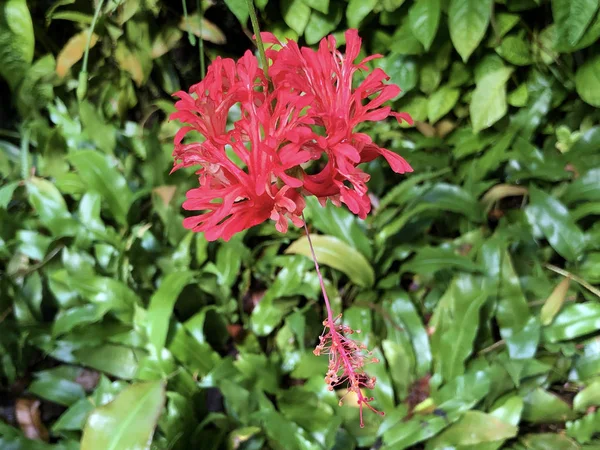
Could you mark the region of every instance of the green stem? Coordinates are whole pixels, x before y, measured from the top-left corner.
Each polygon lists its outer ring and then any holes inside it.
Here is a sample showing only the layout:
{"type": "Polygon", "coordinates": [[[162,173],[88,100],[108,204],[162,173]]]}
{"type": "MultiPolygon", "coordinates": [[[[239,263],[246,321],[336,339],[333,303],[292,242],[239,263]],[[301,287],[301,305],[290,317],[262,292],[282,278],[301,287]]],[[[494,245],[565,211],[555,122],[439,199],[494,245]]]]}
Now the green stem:
{"type": "Polygon", "coordinates": [[[30,133],[30,129],[27,123],[24,128],[23,135],[21,141],[20,155],[21,161],[21,176],[24,180],[28,179],[30,175],[29,160],[29,151],[30,133]]]}
{"type": "Polygon", "coordinates": [[[203,36],[203,32],[202,28],[203,24],[204,13],[202,5],[201,0],[196,0],[197,8],[199,15],[199,25],[200,29],[199,44],[199,55],[200,63],[201,79],[205,78],[205,64],[204,55],[203,36]]]}
{"type": "Polygon", "coordinates": [[[88,35],[85,49],[83,59],[82,68],[79,74],[79,82],[77,92],[77,96],[80,101],[85,97],[87,90],[87,70],[89,54],[89,50],[91,45],[92,36],[104,2],[104,0],[98,0],[98,1],[91,24],[88,35]]]}
{"type": "Polygon", "coordinates": [[[253,29],[255,36],[256,41],[263,70],[265,75],[267,79],[269,79],[268,72],[268,67],[266,55],[262,39],[260,35],[260,31],[259,27],[258,20],[254,6],[254,0],[247,0],[248,8],[253,29]]]}

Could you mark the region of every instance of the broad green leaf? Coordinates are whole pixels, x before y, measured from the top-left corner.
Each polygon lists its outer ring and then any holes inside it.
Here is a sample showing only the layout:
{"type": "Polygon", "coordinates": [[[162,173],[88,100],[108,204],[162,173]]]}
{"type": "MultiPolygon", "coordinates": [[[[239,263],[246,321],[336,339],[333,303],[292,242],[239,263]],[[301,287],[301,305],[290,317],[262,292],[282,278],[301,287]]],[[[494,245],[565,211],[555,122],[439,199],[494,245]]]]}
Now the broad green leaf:
{"type": "Polygon", "coordinates": [[[491,442],[512,438],[516,436],[518,431],[518,427],[507,423],[491,415],[478,411],[467,411],[462,418],[427,443],[426,450],[453,448],[457,446],[474,445],[479,445],[491,442]]]}
{"type": "Polygon", "coordinates": [[[471,408],[487,395],[490,389],[490,378],[486,371],[471,371],[466,374],[455,378],[447,383],[437,392],[432,397],[433,401],[439,411],[443,411],[446,415],[436,414],[415,414],[412,418],[387,429],[383,434],[384,448],[389,450],[410,448],[414,444],[425,440],[435,435],[455,421],[465,412],[471,408]]]}
{"type": "Polygon", "coordinates": [[[592,21],[599,7],[599,0],[552,0],[552,10],[555,22],[558,28],[559,39],[565,39],[572,47],[576,46],[584,34],[588,26],[592,21]]]}
{"type": "Polygon", "coordinates": [[[311,8],[302,1],[304,0],[282,0],[280,4],[281,12],[284,20],[287,25],[299,35],[302,35],[309,21],[311,13],[311,8]]]}
{"type": "Polygon", "coordinates": [[[127,213],[131,204],[133,196],[124,177],[113,164],[108,156],[92,150],[81,150],[68,156],[69,159],[81,177],[85,180],[89,190],[99,193],[105,200],[109,209],[112,213],[115,219],[122,225],[126,225],[127,221],[127,213]]]}
{"type": "Polygon", "coordinates": [[[439,301],[429,325],[434,330],[431,340],[433,359],[435,370],[444,380],[450,380],[457,376],[464,374],[466,360],[473,350],[474,341],[479,325],[479,311],[488,297],[481,285],[481,281],[469,275],[460,275],[455,278],[448,289],[439,301]]]}
{"type": "Polygon", "coordinates": [[[428,114],[429,122],[433,124],[452,110],[456,104],[460,96],[460,91],[455,88],[451,88],[447,86],[443,86],[430,96],[428,102],[428,114]]]}
{"type": "Polygon", "coordinates": [[[329,11],[327,14],[317,11],[312,11],[309,21],[304,31],[306,43],[310,45],[315,44],[327,35],[336,29],[343,16],[343,9],[342,5],[338,3],[334,3],[329,7],[329,11]]]}
{"type": "MultiPolygon", "coordinates": [[[[523,447],[527,450],[584,450],[582,447],[565,435],[557,433],[542,433],[540,434],[527,434],[519,440],[527,447],[523,447]]],[[[585,449],[586,450],[598,450],[593,448],[585,449]]]]}
{"type": "Polygon", "coordinates": [[[309,298],[315,298],[317,291],[317,286],[312,285],[314,279],[313,272],[310,272],[312,265],[311,261],[301,256],[293,256],[285,258],[285,264],[278,273],[276,279],[271,283],[261,299],[252,312],[251,321],[252,329],[257,335],[262,336],[270,334],[279,324],[283,318],[295,305],[297,301],[281,300],[286,297],[292,297],[296,295],[303,295],[309,298]]]}
{"type": "Polygon", "coordinates": [[[569,212],[563,204],[545,192],[533,186],[530,189],[531,202],[526,211],[529,222],[539,227],[552,247],[562,256],[570,261],[578,260],[585,246],[585,238],[582,232],[570,216],[569,212]]]}
{"type": "Polygon", "coordinates": [[[568,204],[580,201],[600,201],[600,183],[598,182],[600,179],[600,168],[595,168],[586,172],[586,173],[579,177],[567,186],[561,197],[564,202],[568,204]]]}
{"type": "Polygon", "coordinates": [[[306,199],[310,213],[309,220],[320,232],[339,238],[363,254],[366,258],[370,260],[373,254],[372,245],[367,236],[366,229],[360,220],[346,208],[338,208],[329,202],[323,208],[313,196],[306,199]]]}
{"type": "Polygon", "coordinates": [[[149,449],[152,437],[160,415],[165,403],[165,384],[161,381],[132,384],[124,390],[111,402],[92,411],[88,418],[83,434],[81,445],[81,450],[128,450],[149,449]]]}
{"type": "Polygon", "coordinates": [[[33,59],[35,42],[33,24],[26,0],[5,0],[0,5],[0,74],[8,83],[12,91],[14,91],[25,75],[33,59]]]}
{"type": "Polygon", "coordinates": [[[6,209],[12,198],[15,191],[20,185],[20,181],[14,181],[9,183],[8,183],[0,188],[0,209],[6,209]]]}
{"type": "Polygon", "coordinates": [[[559,397],[541,388],[537,388],[524,397],[524,401],[523,420],[535,423],[562,422],[572,419],[575,414],[567,403],[559,397]]]}
{"type": "Polygon", "coordinates": [[[243,26],[246,25],[249,17],[248,4],[246,0],[224,0],[229,10],[233,13],[243,26]]]}
{"type": "Polygon", "coordinates": [[[505,115],[508,109],[506,98],[506,84],[512,73],[512,69],[504,67],[485,74],[477,83],[470,105],[470,115],[474,133],[478,132],[493,125],[505,115]]]}
{"type": "Polygon", "coordinates": [[[28,386],[28,391],[37,396],[58,404],[66,406],[70,406],[79,400],[85,398],[85,392],[82,386],[75,380],[82,374],[83,369],[71,366],[57,366],[59,367],[35,373],[35,380],[28,386]]]}
{"type": "Polygon", "coordinates": [[[468,272],[476,272],[480,270],[479,266],[472,261],[469,257],[461,255],[450,249],[435,247],[424,247],[416,252],[415,256],[402,266],[402,272],[411,272],[420,275],[425,275],[432,274],[438,271],[446,269],[456,269],[468,272]]]}
{"type": "MultiPolygon", "coordinates": [[[[580,443],[588,443],[592,440],[594,436],[600,433],[600,411],[593,411],[586,415],[580,419],[569,422],[566,423],[567,435],[575,439],[580,443]]],[[[591,448],[597,447],[595,446],[591,448]]]]}
{"type": "Polygon", "coordinates": [[[110,344],[106,344],[98,347],[83,348],[74,352],[76,358],[79,363],[97,370],[126,380],[133,379],[136,375],[140,359],[146,354],[139,350],[117,345],[110,344]]]}
{"type": "Polygon", "coordinates": [[[303,0],[305,4],[309,6],[313,9],[323,14],[328,14],[330,5],[330,1],[328,0],[303,0]]]}
{"type": "Polygon", "coordinates": [[[479,259],[488,277],[488,286],[497,297],[498,304],[495,314],[500,327],[500,334],[506,342],[510,356],[515,359],[532,358],[535,354],[539,340],[539,326],[530,314],[528,303],[521,287],[520,281],[514,267],[510,254],[507,250],[508,243],[502,235],[498,235],[484,243],[479,252],[479,259]]]}
{"type": "Polygon", "coordinates": [[[573,400],[573,406],[576,411],[580,412],[584,412],[591,406],[600,406],[600,380],[596,380],[584,388],[584,389],[577,393],[573,400]]]}
{"type": "Polygon", "coordinates": [[[147,325],[147,332],[150,343],[154,348],[155,354],[159,356],[166,343],[167,334],[170,320],[176,300],[185,286],[192,282],[196,272],[187,271],[170,273],[163,278],[158,289],[151,297],[145,322],[147,325]]]}
{"type": "Polygon", "coordinates": [[[409,14],[409,18],[412,31],[415,36],[423,45],[428,52],[436,35],[441,14],[441,5],[440,0],[417,0],[410,9],[409,14]]]}
{"type": "Polygon", "coordinates": [[[595,302],[589,302],[585,303],[571,304],[565,307],[555,318],[551,325],[550,325],[543,330],[544,339],[550,342],[558,342],[572,339],[595,332],[600,326],[600,304],[595,302]]]}
{"type": "Polygon", "coordinates": [[[450,35],[453,44],[465,63],[482,40],[487,30],[489,24],[492,11],[492,0],[450,0],[448,15],[450,35]]]}
{"type": "Polygon", "coordinates": [[[525,66],[533,63],[533,56],[531,50],[531,44],[525,39],[525,35],[521,33],[509,35],[503,38],[501,44],[496,48],[496,52],[508,62],[518,66],[525,66]]]}
{"type": "Polygon", "coordinates": [[[348,27],[353,28],[358,28],[361,22],[364,18],[368,16],[377,4],[377,0],[350,0],[350,1],[346,9],[346,15],[348,27]]]}
{"type": "Polygon", "coordinates": [[[415,355],[416,364],[415,371],[417,377],[422,377],[431,372],[430,371],[432,360],[429,337],[425,328],[423,322],[410,298],[406,292],[401,290],[394,290],[386,294],[384,302],[384,306],[390,315],[389,320],[392,321],[398,320],[398,323],[386,323],[388,330],[396,329],[397,326],[401,327],[403,332],[407,333],[412,343],[415,355]]]}
{"type": "Polygon", "coordinates": [[[396,98],[400,98],[405,95],[417,86],[419,72],[416,64],[413,58],[392,52],[385,57],[381,59],[376,63],[378,67],[385,71],[390,78],[390,82],[399,86],[403,91],[396,98]]]}
{"type": "MultiPolygon", "coordinates": [[[[337,238],[332,236],[318,235],[311,234],[311,239],[313,244],[316,257],[319,263],[332,267],[346,274],[350,280],[358,286],[369,287],[373,285],[374,281],[374,272],[372,267],[363,255],[356,250],[337,238]]],[[[285,252],[287,254],[300,254],[312,259],[310,247],[309,248],[307,237],[303,236],[290,245],[285,252]]]]}
{"type": "Polygon", "coordinates": [[[69,212],[64,198],[54,184],[47,180],[41,178],[33,177],[27,181],[27,188],[29,200],[39,217],[41,222],[48,228],[53,235],[58,237],[65,236],[73,236],[76,232],[77,224],[69,212]]]}
{"type": "Polygon", "coordinates": [[[560,310],[565,300],[570,283],[570,278],[565,277],[555,288],[548,298],[546,300],[540,312],[540,317],[542,325],[549,325],[560,310]]]}
{"type": "Polygon", "coordinates": [[[585,102],[596,107],[600,107],[600,55],[595,55],[587,60],[577,71],[575,75],[575,85],[578,93],[585,102]]]}
{"type": "Polygon", "coordinates": [[[412,32],[410,21],[407,17],[400,22],[400,23],[393,35],[390,47],[390,51],[403,55],[421,55],[424,51],[424,47],[412,32]]]}

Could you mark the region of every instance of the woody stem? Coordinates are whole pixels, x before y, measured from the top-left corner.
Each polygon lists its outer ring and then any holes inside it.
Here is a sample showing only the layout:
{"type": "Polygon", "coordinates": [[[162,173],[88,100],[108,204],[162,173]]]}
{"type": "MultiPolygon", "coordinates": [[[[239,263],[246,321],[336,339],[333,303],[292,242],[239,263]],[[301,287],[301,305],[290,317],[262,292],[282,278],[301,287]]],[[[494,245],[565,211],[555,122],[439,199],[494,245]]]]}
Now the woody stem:
{"type": "Polygon", "coordinates": [[[263,70],[266,78],[269,79],[268,72],[268,67],[266,55],[263,42],[260,34],[260,30],[256,13],[254,6],[254,0],[247,0],[248,8],[253,30],[255,37],[263,70]]]}
{"type": "Polygon", "coordinates": [[[333,326],[334,318],[331,307],[329,299],[326,291],[323,279],[317,259],[315,253],[314,249],[310,235],[304,215],[302,213],[302,218],[304,222],[304,228],[307,238],[316,270],[326,306],[328,322],[333,326]]]}

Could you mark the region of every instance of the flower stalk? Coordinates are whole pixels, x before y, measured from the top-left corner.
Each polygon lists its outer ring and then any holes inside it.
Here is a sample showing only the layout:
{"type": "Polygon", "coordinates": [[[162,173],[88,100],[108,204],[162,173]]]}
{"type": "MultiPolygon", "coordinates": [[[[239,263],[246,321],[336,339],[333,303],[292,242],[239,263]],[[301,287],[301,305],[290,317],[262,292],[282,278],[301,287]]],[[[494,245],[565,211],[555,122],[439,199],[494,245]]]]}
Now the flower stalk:
{"type": "Polygon", "coordinates": [[[259,52],[260,61],[266,78],[269,79],[267,58],[259,27],[257,14],[254,5],[254,0],[247,0],[247,3],[252,26],[253,28],[254,35],[259,52]]]}
{"type": "Polygon", "coordinates": [[[336,323],[341,320],[341,315],[334,317],[318,262],[307,225],[304,219],[304,227],[326,307],[327,317],[323,322],[325,328],[313,353],[317,356],[324,354],[329,355],[329,366],[325,377],[325,381],[331,391],[337,386],[347,383],[347,392],[339,401],[340,407],[346,394],[353,392],[356,396],[356,400],[359,407],[360,423],[361,428],[364,428],[363,410],[365,406],[382,417],[385,413],[374,408],[370,403],[374,398],[365,396],[362,391],[363,388],[374,389],[377,377],[370,377],[364,373],[364,365],[379,362],[365,346],[347,337],[349,335],[360,333],[360,330],[354,330],[346,325],[336,323]]]}

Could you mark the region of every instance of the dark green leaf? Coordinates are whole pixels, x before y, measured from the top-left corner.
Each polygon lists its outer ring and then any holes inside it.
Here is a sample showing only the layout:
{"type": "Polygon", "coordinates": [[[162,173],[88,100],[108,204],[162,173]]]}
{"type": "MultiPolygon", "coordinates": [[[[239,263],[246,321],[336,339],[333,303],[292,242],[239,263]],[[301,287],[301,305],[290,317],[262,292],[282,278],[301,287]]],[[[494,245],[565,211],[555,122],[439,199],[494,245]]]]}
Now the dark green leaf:
{"type": "Polygon", "coordinates": [[[526,211],[528,219],[532,225],[539,227],[548,241],[557,252],[569,261],[573,261],[579,258],[585,245],[585,239],[583,234],[570,216],[568,211],[563,204],[543,191],[542,191],[533,186],[530,189],[531,202],[526,211]]]}
{"type": "Polygon", "coordinates": [[[116,169],[111,162],[108,156],[91,150],[82,150],[70,155],[69,159],[74,166],[81,177],[86,180],[87,185],[89,189],[98,193],[104,198],[115,219],[122,225],[126,225],[126,216],[132,201],[132,195],[125,179],[116,169]]]}

